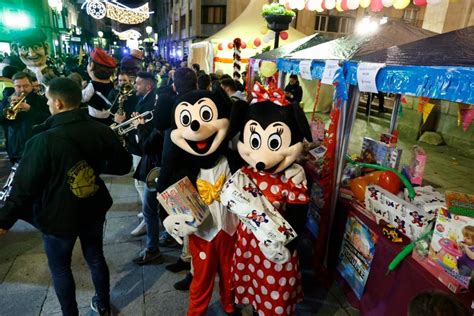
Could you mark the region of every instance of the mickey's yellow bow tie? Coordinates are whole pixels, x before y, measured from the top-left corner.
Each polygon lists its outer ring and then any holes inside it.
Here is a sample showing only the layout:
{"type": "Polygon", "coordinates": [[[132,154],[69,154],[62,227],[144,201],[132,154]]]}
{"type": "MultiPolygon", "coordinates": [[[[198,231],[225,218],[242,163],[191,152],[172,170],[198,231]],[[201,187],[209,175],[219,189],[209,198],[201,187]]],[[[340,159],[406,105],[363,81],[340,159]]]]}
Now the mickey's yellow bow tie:
{"type": "Polygon", "coordinates": [[[213,201],[220,201],[220,192],[225,181],[225,175],[221,175],[218,179],[214,185],[204,180],[200,179],[196,180],[197,188],[198,192],[201,197],[203,201],[206,205],[210,205],[213,201]]]}

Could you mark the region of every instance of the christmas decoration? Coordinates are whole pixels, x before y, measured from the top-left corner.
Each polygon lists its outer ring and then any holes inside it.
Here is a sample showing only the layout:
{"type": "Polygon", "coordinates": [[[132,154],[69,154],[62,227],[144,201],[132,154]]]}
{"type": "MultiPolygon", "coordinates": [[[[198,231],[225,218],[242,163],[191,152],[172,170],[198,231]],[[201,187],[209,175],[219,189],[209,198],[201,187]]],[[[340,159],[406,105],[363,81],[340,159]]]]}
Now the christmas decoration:
{"type": "Polygon", "coordinates": [[[240,70],[241,72],[241,66],[240,62],[241,58],[241,50],[240,52],[241,44],[242,42],[240,38],[235,38],[233,41],[234,54],[233,55],[233,70],[234,68],[233,77],[235,79],[240,79],[241,77],[240,70]]]}
{"type": "Polygon", "coordinates": [[[102,19],[106,17],[124,24],[138,24],[146,21],[153,12],[149,10],[148,3],[136,8],[131,8],[124,5],[116,1],[100,0],[87,0],[82,4],[81,9],[86,9],[87,14],[91,16],[96,19],[102,19]]]}
{"type": "Polygon", "coordinates": [[[261,45],[261,41],[260,38],[255,38],[254,42],[253,43],[255,47],[259,47],[261,45]]]}

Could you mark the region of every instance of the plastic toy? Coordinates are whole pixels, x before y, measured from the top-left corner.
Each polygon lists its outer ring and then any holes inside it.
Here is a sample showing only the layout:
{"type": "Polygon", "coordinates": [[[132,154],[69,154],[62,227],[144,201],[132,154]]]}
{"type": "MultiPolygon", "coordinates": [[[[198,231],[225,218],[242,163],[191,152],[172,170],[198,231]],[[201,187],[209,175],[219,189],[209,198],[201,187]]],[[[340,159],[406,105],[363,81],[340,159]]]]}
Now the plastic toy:
{"type": "Polygon", "coordinates": [[[441,248],[437,255],[437,262],[444,267],[451,270],[457,270],[457,258],[463,254],[459,248],[457,243],[447,238],[443,238],[439,240],[441,248]]]}

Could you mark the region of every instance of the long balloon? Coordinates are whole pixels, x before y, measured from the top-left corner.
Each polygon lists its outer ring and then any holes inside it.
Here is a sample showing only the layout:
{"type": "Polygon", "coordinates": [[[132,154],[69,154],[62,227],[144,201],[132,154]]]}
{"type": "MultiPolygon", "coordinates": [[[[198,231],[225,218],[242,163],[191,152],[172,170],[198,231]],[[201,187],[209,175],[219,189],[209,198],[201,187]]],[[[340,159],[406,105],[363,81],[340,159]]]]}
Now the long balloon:
{"type": "Polygon", "coordinates": [[[395,173],[400,179],[407,189],[410,200],[413,200],[415,196],[415,192],[413,187],[409,180],[403,175],[399,172],[396,169],[379,165],[375,164],[363,163],[357,162],[350,157],[347,153],[345,157],[348,162],[352,164],[356,164],[362,167],[363,168],[370,168],[378,170],[391,171],[395,173]]]}
{"type": "Polygon", "coordinates": [[[420,236],[418,239],[410,243],[404,247],[400,253],[396,256],[395,257],[389,265],[387,270],[386,275],[395,269],[408,255],[412,252],[415,247],[416,243],[417,242],[432,234],[433,234],[433,230],[429,230],[429,231],[420,236]]]}

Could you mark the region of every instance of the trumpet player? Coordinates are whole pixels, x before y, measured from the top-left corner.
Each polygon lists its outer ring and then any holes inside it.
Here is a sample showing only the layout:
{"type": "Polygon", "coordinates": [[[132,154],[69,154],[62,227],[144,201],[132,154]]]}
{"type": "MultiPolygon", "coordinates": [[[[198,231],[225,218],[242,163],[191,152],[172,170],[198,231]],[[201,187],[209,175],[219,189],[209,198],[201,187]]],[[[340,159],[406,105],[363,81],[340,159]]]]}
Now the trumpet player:
{"type": "Polygon", "coordinates": [[[111,91],[108,96],[108,100],[113,104],[111,108],[111,113],[113,117],[114,122],[119,124],[129,119],[134,111],[135,107],[138,102],[138,98],[133,90],[133,94],[124,96],[127,98],[123,102],[123,104],[119,104],[121,100],[119,98],[123,92],[128,86],[134,88],[134,83],[131,81],[129,76],[124,72],[120,72],[118,75],[117,84],[116,88],[111,91]]]}
{"type": "Polygon", "coordinates": [[[0,112],[0,124],[4,126],[6,133],[6,147],[7,153],[12,164],[19,161],[22,156],[25,144],[33,135],[33,126],[41,123],[50,116],[47,104],[46,98],[33,92],[32,78],[27,73],[21,72],[17,72],[12,78],[14,89],[14,94],[9,97],[4,99],[1,105],[0,112]]]}

